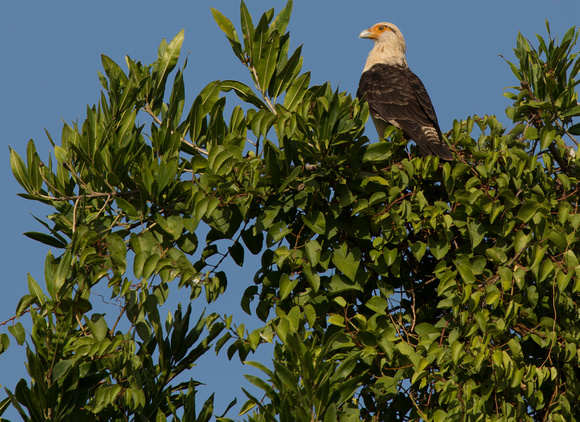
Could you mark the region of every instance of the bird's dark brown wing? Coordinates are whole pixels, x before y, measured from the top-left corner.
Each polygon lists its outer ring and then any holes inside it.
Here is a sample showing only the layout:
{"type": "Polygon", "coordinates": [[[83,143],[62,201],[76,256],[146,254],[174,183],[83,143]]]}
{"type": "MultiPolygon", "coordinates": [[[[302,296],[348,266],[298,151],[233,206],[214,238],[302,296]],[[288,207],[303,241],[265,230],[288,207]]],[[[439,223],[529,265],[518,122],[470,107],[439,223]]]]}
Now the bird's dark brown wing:
{"type": "MultiPolygon", "coordinates": [[[[423,155],[437,155],[446,160],[453,160],[453,155],[442,139],[435,111],[428,94],[421,80],[407,67],[382,64],[376,64],[362,74],[356,96],[368,102],[371,115],[375,120],[381,120],[398,127],[410,138],[416,142],[423,155]]],[[[378,135],[383,137],[383,132],[378,135]]],[[[376,129],[380,131],[379,125],[376,129]]]]}

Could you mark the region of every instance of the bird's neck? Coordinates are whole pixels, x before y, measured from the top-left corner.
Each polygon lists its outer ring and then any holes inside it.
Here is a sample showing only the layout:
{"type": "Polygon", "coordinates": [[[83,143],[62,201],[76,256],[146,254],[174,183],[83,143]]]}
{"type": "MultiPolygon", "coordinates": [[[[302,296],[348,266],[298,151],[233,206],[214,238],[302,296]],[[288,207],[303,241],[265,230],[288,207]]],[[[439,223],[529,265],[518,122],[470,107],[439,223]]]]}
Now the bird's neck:
{"type": "Polygon", "coordinates": [[[381,64],[394,65],[407,66],[407,64],[404,50],[398,45],[392,43],[376,42],[373,49],[369,53],[363,72],[369,69],[376,64],[381,64]]]}

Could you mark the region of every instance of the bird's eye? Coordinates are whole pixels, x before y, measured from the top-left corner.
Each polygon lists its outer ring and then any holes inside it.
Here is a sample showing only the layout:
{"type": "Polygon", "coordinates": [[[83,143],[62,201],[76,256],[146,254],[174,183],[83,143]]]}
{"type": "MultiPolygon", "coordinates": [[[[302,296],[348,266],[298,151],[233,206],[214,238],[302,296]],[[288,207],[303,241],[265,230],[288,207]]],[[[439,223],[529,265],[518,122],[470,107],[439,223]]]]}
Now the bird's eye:
{"type": "Polygon", "coordinates": [[[378,30],[382,32],[383,31],[386,29],[384,25],[380,25],[378,28],[378,30]]]}

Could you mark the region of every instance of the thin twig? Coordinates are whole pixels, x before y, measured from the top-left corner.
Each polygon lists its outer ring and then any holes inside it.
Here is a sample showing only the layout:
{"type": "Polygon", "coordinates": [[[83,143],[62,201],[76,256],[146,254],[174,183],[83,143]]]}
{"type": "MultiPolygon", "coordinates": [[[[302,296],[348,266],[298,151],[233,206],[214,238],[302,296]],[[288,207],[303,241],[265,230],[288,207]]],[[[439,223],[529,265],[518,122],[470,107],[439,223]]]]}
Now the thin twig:
{"type": "Polygon", "coordinates": [[[410,291],[411,291],[412,301],[411,308],[413,317],[412,322],[410,329],[410,331],[413,331],[415,327],[416,321],[416,312],[415,308],[416,302],[414,290],[414,288],[411,288],[410,291]]]}
{"type": "Polygon", "coordinates": [[[428,419],[426,414],[421,410],[418,404],[414,398],[413,397],[412,393],[411,393],[407,396],[412,399],[411,400],[415,408],[421,417],[424,421],[429,422],[429,419],[428,419]]]}
{"type": "Polygon", "coordinates": [[[81,321],[79,315],[75,313],[75,318],[81,330],[85,336],[88,336],[88,334],[85,327],[84,326],[81,321]]]}
{"type": "Polygon", "coordinates": [[[102,192],[98,192],[90,194],[70,196],[58,197],[54,197],[47,195],[35,195],[40,198],[51,201],[75,201],[82,198],[90,199],[110,196],[114,197],[137,194],[140,190],[132,190],[130,191],[124,191],[102,192]]]}
{"type": "Polygon", "coordinates": [[[215,272],[216,270],[230,253],[231,247],[232,247],[238,243],[241,237],[243,232],[245,231],[248,224],[248,222],[246,222],[243,227],[239,234],[233,242],[232,246],[229,247],[226,253],[220,255],[222,255],[222,256],[218,262],[218,263],[214,265],[212,269],[209,271],[215,272]]]}
{"type": "Polygon", "coordinates": [[[76,215],[78,207],[79,202],[81,198],[77,198],[75,201],[74,207],[73,210],[73,215],[72,230],[73,234],[76,230],[76,215]]]}
{"type": "Polygon", "coordinates": [[[119,323],[122,316],[125,312],[128,305],[128,304],[122,308],[120,313],[117,318],[113,326],[110,331],[110,335],[113,336],[117,325],[119,323]]]}

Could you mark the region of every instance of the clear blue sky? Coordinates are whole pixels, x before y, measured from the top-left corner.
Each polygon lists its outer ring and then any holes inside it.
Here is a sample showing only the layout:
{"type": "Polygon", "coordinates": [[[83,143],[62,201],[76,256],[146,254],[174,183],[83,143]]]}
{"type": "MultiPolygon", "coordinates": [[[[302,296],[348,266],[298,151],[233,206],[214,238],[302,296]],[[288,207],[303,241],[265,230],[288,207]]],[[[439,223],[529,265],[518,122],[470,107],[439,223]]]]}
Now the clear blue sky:
{"type": "MultiPolygon", "coordinates": [[[[10,171],[8,145],[24,156],[27,141],[33,137],[42,157],[47,157],[49,144],[44,133],[45,127],[58,143],[63,122],[83,121],[87,104],[96,104],[101,94],[96,72],[101,69],[100,54],[104,53],[123,66],[125,54],[146,64],[154,61],[161,38],[170,39],[184,27],[185,37],[182,52],[190,54],[185,76],[187,101],[189,106],[202,87],[214,79],[240,79],[251,85],[250,77],[231,52],[229,44],[213,20],[209,7],[215,7],[230,18],[238,28],[239,4],[236,0],[207,1],[106,1],[90,2],[74,0],[50,2],[21,0],[3,3],[0,18],[0,92],[1,104],[0,121],[1,197],[0,204],[2,241],[0,245],[1,275],[0,322],[10,319],[21,296],[27,293],[26,274],[30,274],[43,286],[42,268],[48,248],[22,236],[25,231],[43,230],[30,214],[43,218],[51,209],[17,197],[21,191],[10,171]]],[[[442,130],[449,130],[454,119],[462,119],[474,114],[495,114],[507,125],[504,109],[509,103],[502,95],[502,88],[518,84],[499,54],[511,60],[518,30],[535,43],[535,32],[545,36],[545,18],[549,20],[553,35],[562,36],[567,29],[580,22],[580,2],[576,0],[497,0],[481,2],[436,1],[307,1],[297,0],[289,27],[294,48],[303,43],[304,70],[311,70],[313,83],[331,82],[333,86],[354,94],[371,41],[358,39],[359,32],[380,21],[391,21],[400,28],[406,39],[408,64],[425,84],[437,111],[442,130]]],[[[216,360],[208,359],[191,371],[192,378],[209,384],[200,390],[200,399],[216,391],[216,409],[219,414],[232,397],[237,396],[239,404],[245,401],[240,385],[249,386],[241,375],[251,370],[236,363],[216,365],[216,360]]],[[[11,348],[0,359],[0,384],[12,390],[20,377],[25,377],[24,350],[12,340],[11,348]]],[[[238,270],[236,283],[216,311],[231,313],[239,304],[239,297],[254,275],[251,270],[243,277],[238,270]]],[[[267,7],[281,8],[285,1],[246,1],[255,21],[267,7]]],[[[17,420],[17,413],[10,411],[3,416],[17,420]]],[[[5,325],[0,332],[7,332],[5,325]]]]}

